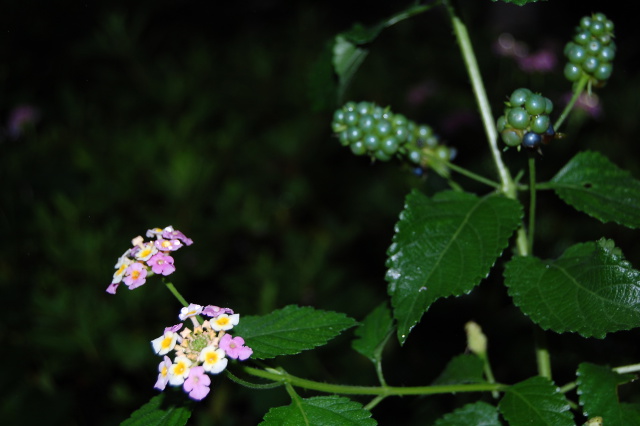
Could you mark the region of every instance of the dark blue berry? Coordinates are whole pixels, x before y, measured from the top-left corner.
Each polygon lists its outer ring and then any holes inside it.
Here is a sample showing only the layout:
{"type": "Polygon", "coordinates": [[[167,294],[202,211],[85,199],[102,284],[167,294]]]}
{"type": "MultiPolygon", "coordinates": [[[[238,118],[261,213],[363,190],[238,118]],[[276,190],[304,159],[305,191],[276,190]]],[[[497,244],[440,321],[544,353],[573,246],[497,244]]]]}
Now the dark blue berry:
{"type": "Polygon", "coordinates": [[[527,132],[524,136],[522,141],[522,145],[527,148],[532,148],[532,149],[536,148],[540,145],[542,141],[542,137],[538,134],[533,132],[527,132]]]}
{"type": "Polygon", "coordinates": [[[426,172],[424,168],[420,167],[414,167],[412,171],[414,175],[419,176],[417,177],[422,177],[425,173],[426,172]]]}

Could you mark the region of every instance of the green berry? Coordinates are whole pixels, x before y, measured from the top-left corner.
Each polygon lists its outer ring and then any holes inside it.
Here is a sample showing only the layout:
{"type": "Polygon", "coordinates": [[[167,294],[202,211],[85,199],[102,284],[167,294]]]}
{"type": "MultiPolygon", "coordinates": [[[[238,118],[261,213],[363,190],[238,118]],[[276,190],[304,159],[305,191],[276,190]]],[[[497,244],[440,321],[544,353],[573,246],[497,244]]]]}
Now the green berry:
{"type": "Polygon", "coordinates": [[[530,116],[524,108],[519,107],[513,108],[508,112],[507,116],[507,120],[509,124],[513,127],[517,129],[525,129],[529,124],[530,116]]]}
{"type": "Polygon", "coordinates": [[[354,102],[350,101],[351,102],[347,102],[343,107],[343,110],[347,112],[352,112],[356,110],[357,106],[358,105],[354,102]]]}
{"type": "Polygon", "coordinates": [[[388,135],[391,131],[391,124],[388,120],[384,119],[380,119],[376,125],[374,130],[377,136],[382,137],[388,135]]]}
{"type": "Polygon", "coordinates": [[[571,43],[571,47],[566,54],[570,62],[574,64],[579,64],[583,62],[586,56],[586,50],[582,46],[575,44],[571,43]]]}
{"type": "Polygon", "coordinates": [[[349,127],[347,130],[347,138],[349,142],[354,142],[360,140],[363,136],[363,134],[362,130],[358,127],[349,127]]]}
{"type": "Polygon", "coordinates": [[[353,111],[347,111],[344,116],[344,117],[343,121],[345,125],[350,126],[355,126],[359,120],[359,116],[357,112],[353,111]]]}
{"type": "Polygon", "coordinates": [[[402,126],[400,127],[396,127],[394,131],[392,132],[394,137],[401,143],[403,143],[407,141],[409,137],[409,132],[407,128],[407,127],[402,126]]]}
{"type": "Polygon", "coordinates": [[[343,130],[345,131],[341,131],[338,135],[340,143],[344,146],[348,146],[350,143],[347,130],[343,130]]]}
{"type": "Polygon", "coordinates": [[[592,56],[588,56],[585,60],[582,65],[582,69],[589,74],[593,74],[596,70],[600,64],[597,58],[592,56]]]}
{"type": "Polygon", "coordinates": [[[527,112],[532,115],[537,115],[541,114],[545,111],[546,105],[545,98],[542,96],[537,94],[533,94],[525,101],[525,107],[527,112]]]}
{"type": "Polygon", "coordinates": [[[602,44],[598,41],[599,40],[593,39],[586,44],[586,49],[587,53],[592,54],[598,54],[602,48],[602,44]]]}
{"type": "Polygon", "coordinates": [[[545,99],[545,109],[544,114],[549,115],[553,110],[553,103],[550,99],[546,98],[545,99]]]}
{"type": "Polygon", "coordinates": [[[599,80],[602,81],[608,80],[612,73],[613,68],[611,64],[609,63],[601,63],[597,68],[594,73],[594,77],[599,80]]]}
{"type": "Polygon", "coordinates": [[[548,115],[540,115],[536,117],[531,121],[531,130],[536,133],[541,134],[547,131],[548,128],[550,123],[550,119],[548,115]]]}
{"type": "Polygon", "coordinates": [[[395,137],[391,136],[384,139],[381,146],[381,150],[386,154],[388,155],[392,155],[396,153],[399,147],[399,143],[397,139],[395,137]]]}
{"type": "Polygon", "coordinates": [[[586,44],[591,38],[590,32],[587,30],[579,32],[574,36],[574,40],[577,44],[582,45],[586,44]]]}
{"type": "Polygon", "coordinates": [[[367,151],[367,149],[363,141],[355,141],[357,142],[351,144],[350,147],[351,151],[356,155],[364,155],[367,151]]]}
{"type": "Polygon", "coordinates": [[[372,134],[370,134],[365,136],[364,141],[365,148],[372,152],[378,150],[380,147],[380,143],[378,137],[372,134]]]}
{"type": "Polygon", "coordinates": [[[358,126],[363,132],[369,132],[373,131],[374,127],[375,127],[376,121],[372,115],[366,114],[361,116],[359,121],[358,126]]]}
{"type": "Polygon", "coordinates": [[[362,101],[364,102],[359,102],[356,107],[356,112],[357,112],[361,115],[371,114],[373,111],[373,106],[371,103],[362,101]]]}
{"type": "Polygon", "coordinates": [[[383,151],[382,150],[378,150],[373,154],[375,158],[381,161],[389,161],[391,158],[391,156],[387,154],[383,151]]]}
{"type": "Polygon", "coordinates": [[[501,132],[501,137],[503,141],[507,146],[514,147],[519,145],[522,141],[522,137],[519,132],[513,129],[508,129],[501,132]]]}
{"type": "Polygon", "coordinates": [[[523,105],[532,93],[529,89],[525,88],[519,88],[514,91],[510,97],[509,102],[512,107],[519,107],[523,105]]]}
{"type": "Polygon", "coordinates": [[[507,121],[504,115],[502,116],[501,116],[497,119],[496,126],[498,132],[502,132],[505,128],[507,123],[507,121]]]}
{"type": "Polygon", "coordinates": [[[582,74],[582,69],[578,66],[571,63],[567,63],[564,69],[564,74],[566,78],[570,81],[574,81],[572,82],[578,81],[582,74]]]}
{"type": "Polygon", "coordinates": [[[603,47],[600,51],[598,55],[598,59],[603,62],[612,62],[615,57],[615,49],[610,46],[606,46],[608,47],[603,47]]]}

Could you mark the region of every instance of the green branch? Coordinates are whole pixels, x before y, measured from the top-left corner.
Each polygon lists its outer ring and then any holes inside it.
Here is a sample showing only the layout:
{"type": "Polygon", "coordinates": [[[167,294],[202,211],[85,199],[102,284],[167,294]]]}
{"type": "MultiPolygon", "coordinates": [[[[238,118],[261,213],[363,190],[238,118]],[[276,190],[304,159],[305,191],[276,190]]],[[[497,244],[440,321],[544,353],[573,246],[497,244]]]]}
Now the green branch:
{"type": "Polygon", "coordinates": [[[493,116],[481,75],[468,32],[463,22],[459,19],[449,1],[442,1],[449,13],[452,23],[453,29],[461,51],[478,105],[492,156],[502,184],[502,192],[506,194],[509,198],[516,199],[516,188],[509,171],[503,162],[497,142],[498,136],[493,116]]]}
{"type": "Polygon", "coordinates": [[[283,384],[326,393],[352,395],[374,395],[386,397],[390,396],[413,395],[427,395],[457,393],[462,392],[486,392],[501,391],[507,389],[507,385],[496,383],[462,384],[431,386],[407,387],[379,386],[361,386],[339,385],[314,381],[301,378],[292,375],[281,369],[269,369],[263,370],[245,366],[243,368],[245,372],[251,375],[283,384]]]}

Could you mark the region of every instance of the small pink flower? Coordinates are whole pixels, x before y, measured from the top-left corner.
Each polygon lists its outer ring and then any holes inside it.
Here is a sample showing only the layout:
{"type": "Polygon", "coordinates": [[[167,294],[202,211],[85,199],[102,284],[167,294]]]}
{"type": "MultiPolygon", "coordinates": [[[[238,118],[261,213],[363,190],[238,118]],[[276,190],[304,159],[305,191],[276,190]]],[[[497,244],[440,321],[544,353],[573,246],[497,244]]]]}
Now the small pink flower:
{"type": "Polygon", "coordinates": [[[203,309],[201,313],[203,315],[215,318],[222,314],[227,314],[231,315],[234,313],[232,309],[228,308],[223,308],[216,306],[212,305],[208,305],[203,309]]]}
{"type": "Polygon", "coordinates": [[[154,243],[156,248],[161,251],[175,251],[182,247],[182,242],[177,239],[170,240],[168,239],[157,239],[154,243]]]}
{"type": "Polygon", "coordinates": [[[159,373],[157,381],[153,388],[160,390],[164,390],[169,380],[168,372],[170,367],[171,367],[172,363],[169,357],[164,356],[164,360],[160,363],[158,367],[159,373]]]}
{"type": "Polygon", "coordinates": [[[162,253],[157,253],[150,258],[147,263],[155,274],[161,274],[165,276],[169,275],[175,271],[174,260],[171,256],[166,255],[162,253]]]}
{"type": "Polygon", "coordinates": [[[164,333],[171,332],[175,333],[181,329],[183,325],[183,323],[180,323],[170,327],[166,327],[164,330],[164,333]]]}
{"type": "Polygon", "coordinates": [[[116,283],[111,283],[106,290],[107,293],[114,294],[116,293],[116,290],[120,283],[118,282],[114,282],[116,283]]]}
{"type": "Polygon", "coordinates": [[[211,382],[210,377],[205,372],[203,366],[192,367],[188,376],[183,385],[184,390],[189,393],[189,397],[195,400],[202,400],[208,394],[210,390],[209,386],[211,382]]]}
{"type": "Polygon", "coordinates": [[[242,337],[238,337],[232,338],[231,334],[225,334],[221,339],[219,343],[219,347],[224,350],[227,356],[234,359],[245,360],[249,358],[253,352],[251,348],[244,346],[244,340],[242,337]]]}
{"type": "Polygon", "coordinates": [[[138,287],[142,285],[146,282],[147,270],[143,264],[139,262],[134,262],[128,267],[123,280],[124,284],[128,286],[130,290],[138,287]]]}
{"type": "Polygon", "coordinates": [[[194,304],[190,304],[188,305],[190,306],[181,308],[181,310],[179,316],[180,320],[183,321],[190,317],[194,317],[202,312],[202,306],[200,305],[194,304]]]}
{"type": "Polygon", "coordinates": [[[187,238],[181,231],[170,229],[165,229],[162,233],[162,238],[172,240],[177,239],[181,241],[186,245],[188,246],[194,243],[193,242],[190,238],[187,238]]]}
{"type": "Polygon", "coordinates": [[[38,109],[28,105],[22,105],[14,108],[11,112],[7,124],[9,136],[14,140],[19,138],[23,133],[26,126],[32,125],[39,120],[40,116],[38,109]]]}

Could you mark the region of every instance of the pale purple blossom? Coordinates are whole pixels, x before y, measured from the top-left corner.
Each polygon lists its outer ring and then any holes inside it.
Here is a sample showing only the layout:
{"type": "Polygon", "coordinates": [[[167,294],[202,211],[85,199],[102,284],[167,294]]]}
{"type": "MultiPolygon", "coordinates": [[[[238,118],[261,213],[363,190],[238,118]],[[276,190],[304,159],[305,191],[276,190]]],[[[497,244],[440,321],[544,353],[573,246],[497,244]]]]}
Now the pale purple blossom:
{"type": "Polygon", "coordinates": [[[106,292],[111,294],[115,294],[118,286],[119,286],[120,283],[119,282],[116,282],[112,283],[107,287],[106,292]]]}
{"type": "Polygon", "coordinates": [[[225,334],[221,339],[219,343],[220,348],[224,350],[226,354],[229,358],[238,359],[242,361],[248,359],[253,353],[252,349],[247,346],[244,346],[245,340],[241,337],[233,337],[229,334],[225,334]]]}
{"type": "Polygon", "coordinates": [[[190,317],[193,317],[200,314],[202,311],[203,307],[200,305],[195,304],[191,304],[187,307],[182,307],[179,316],[180,320],[184,321],[185,320],[190,317]]]}
{"type": "Polygon", "coordinates": [[[180,330],[183,326],[183,323],[180,323],[170,327],[165,327],[164,332],[164,333],[171,332],[175,333],[180,330]]]}
{"type": "Polygon", "coordinates": [[[532,54],[516,59],[521,70],[527,72],[549,72],[556,68],[557,60],[557,55],[550,49],[542,49],[532,54]]]}
{"type": "Polygon", "coordinates": [[[7,124],[8,135],[14,140],[19,138],[22,134],[25,127],[34,124],[39,120],[40,116],[39,110],[34,107],[27,105],[22,105],[14,108],[10,113],[7,124]]]}
{"type": "Polygon", "coordinates": [[[171,256],[161,253],[157,253],[150,258],[147,263],[152,269],[153,273],[158,274],[165,276],[169,275],[175,271],[174,260],[171,256]]]}
{"type": "Polygon", "coordinates": [[[170,230],[165,228],[165,229],[162,233],[162,238],[172,240],[178,239],[188,246],[194,243],[192,240],[184,235],[181,231],[170,229],[170,230]]]}
{"type": "Polygon", "coordinates": [[[210,390],[209,386],[211,382],[210,377],[205,372],[203,367],[199,366],[190,369],[188,378],[184,381],[183,387],[184,391],[189,393],[189,397],[195,400],[202,400],[208,394],[210,390]]]}
{"type": "Polygon", "coordinates": [[[156,248],[161,251],[175,251],[182,247],[183,245],[181,241],[177,239],[171,239],[173,240],[165,239],[157,239],[154,243],[156,248]]]}
{"type": "Polygon", "coordinates": [[[165,389],[167,384],[169,381],[169,376],[168,372],[172,364],[170,358],[165,355],[163,361],[159,364],[158,368],[159,372],[157,381],[153,387],[161,391],[165,389]]]}
{"type": "Polygon", "coordinates": [[[138,262],[134,262],[128,267],[123,280],[124,284],[128,286],[130,290],[138,287],[142,285],[146,282],[147,269],[142,263],[138,262]]]}
{"type": "Polygon", "coordinates": [[[212,305],[208,305],[203,309],[201,313],[206,316],[212,317],[214,318],[226,313],[226,314],[231,315],[234,313],[232,309],[228,308],[223,308],[216,306],[212,305]]]}

